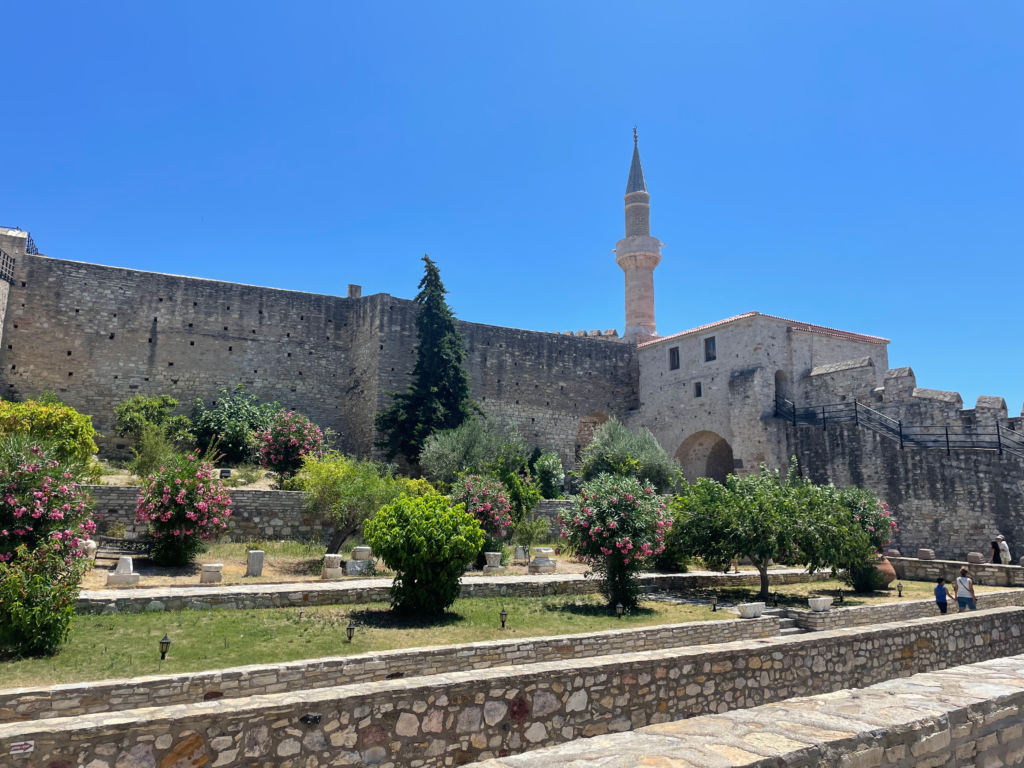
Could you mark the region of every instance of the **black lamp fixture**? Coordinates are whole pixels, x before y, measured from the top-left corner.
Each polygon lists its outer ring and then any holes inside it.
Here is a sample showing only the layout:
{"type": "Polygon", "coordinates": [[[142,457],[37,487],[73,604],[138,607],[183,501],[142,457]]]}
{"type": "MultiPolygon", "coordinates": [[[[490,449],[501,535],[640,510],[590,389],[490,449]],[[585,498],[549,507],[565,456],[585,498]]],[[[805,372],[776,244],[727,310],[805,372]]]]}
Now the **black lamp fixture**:
{"type": "Polygon", "coordinates": [[[501,624],[501,628],[504,630],[508,614],[505,608],[503,607],[499,614],[501,624]]]}
{"type": "Polygon", "coordinates": [[[844,591],[840,588],[837,601],[839,605],[843,605],[844,601],[844,591]]]}
{"type": "Polygon", "coordinates": [[[355,633],[356,627],[354,622],[350,621],[346,628],[346,632],[348,640],[351,644],[355,633]]]}
{"type": "Polygon", "coordinates": [[[897,585],[898,597],[902,597],[902,595],[903,587],[902,582],[898,582],[897,585]]]}
{"type": "Polygon", "coordinates": [[[718,598],[716,593],[711,596],[711,604],[713,612],[717,612],[717,608],[718,598]]]}
{"type": "Polygon", "coordinates": [[[159,648],[161,656],[161,660],[165,660],[168,651],[171,644],[171,641],[165,632],[165,636],[159,642],[159,648]]]}
{"type": "Polygon", "coordinates": [[[779,605],[779,594],[777,590],[772,596],[773,605],[776,609],[779,605]]]}
{"type": "Polygon", "coordinates": [[[624,612],[624,607],[620,602],[616,604],[615,609],[617,617],[621,618],[624,612]]]}

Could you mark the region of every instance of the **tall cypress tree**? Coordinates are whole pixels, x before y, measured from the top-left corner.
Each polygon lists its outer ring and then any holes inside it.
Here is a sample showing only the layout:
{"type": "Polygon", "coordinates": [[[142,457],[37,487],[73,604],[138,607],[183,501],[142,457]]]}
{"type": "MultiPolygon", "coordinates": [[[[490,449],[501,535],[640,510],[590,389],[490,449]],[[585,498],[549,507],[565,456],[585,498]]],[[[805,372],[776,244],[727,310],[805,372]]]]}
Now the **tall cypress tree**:
{"type": "Polygon", "coordinates": [[[464,339],[456,328],[453,313],[445,299],[446,290],[435,262],[424,255],[425,273],[418,286],[419,292],[414,300],[421,308],[416,320],[418,338],[417,359],[412,374],[414,381],[405,393],[392,393],[393,402],[375,417],[375,425],[384,437],[376,444],[384,449],[389,459],[400,453],[411,463],[417,461],[426,438],[434,432],[457,427],[477,410],[469,396],[469,380],[465,365],[464,339]]]}

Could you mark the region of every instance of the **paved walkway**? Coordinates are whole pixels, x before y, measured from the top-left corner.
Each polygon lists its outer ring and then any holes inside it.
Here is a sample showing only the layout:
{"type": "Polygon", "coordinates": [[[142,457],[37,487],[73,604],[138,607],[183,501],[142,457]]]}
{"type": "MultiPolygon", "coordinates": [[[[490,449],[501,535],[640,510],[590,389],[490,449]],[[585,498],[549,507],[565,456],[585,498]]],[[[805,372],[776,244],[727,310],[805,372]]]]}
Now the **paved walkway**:
{"type": "MultiPolygon", "coordinates": [[[[81,591],[76,604],[78,613],[104,613],[223,608],[255,608],[343,604],[388,601],[391,581],[388,577],[333,581],[316,581],[275,584],[261,583],[220,586],[196,586],[184,587],[162,586],[81,591]]],[[[544,574],[546,575],[467,577],[462,580],[462,597],[539,596],[557,594],[589,594],[598,592],[599,582],[579,574],[544,574]]],[[[709,588],[759,584],[759,575],[751,570],[732,575],[706,571],[694,571],[683,574],[642,574],[640,578],[643,590],[651,591],[709,588]]],[[[772,584],[828,579],[827,573],[809,574],[799,569],[775,569],[770,572],[772,584]]]]}

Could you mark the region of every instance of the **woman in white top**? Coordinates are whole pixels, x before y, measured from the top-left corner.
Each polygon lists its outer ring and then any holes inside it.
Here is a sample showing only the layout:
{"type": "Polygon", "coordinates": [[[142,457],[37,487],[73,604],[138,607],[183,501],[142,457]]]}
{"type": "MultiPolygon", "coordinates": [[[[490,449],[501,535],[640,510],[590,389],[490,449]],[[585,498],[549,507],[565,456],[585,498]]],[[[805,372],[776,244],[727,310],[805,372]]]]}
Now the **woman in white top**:
{"type": "Polygon", "coordinates": [[[964,567],[960,571],[960,575],[956,581],[956,594],[959,611],[963,612],[965,609],[976,610],[975,592],[972,579],[969,576],[968,568],[964,567]]]}

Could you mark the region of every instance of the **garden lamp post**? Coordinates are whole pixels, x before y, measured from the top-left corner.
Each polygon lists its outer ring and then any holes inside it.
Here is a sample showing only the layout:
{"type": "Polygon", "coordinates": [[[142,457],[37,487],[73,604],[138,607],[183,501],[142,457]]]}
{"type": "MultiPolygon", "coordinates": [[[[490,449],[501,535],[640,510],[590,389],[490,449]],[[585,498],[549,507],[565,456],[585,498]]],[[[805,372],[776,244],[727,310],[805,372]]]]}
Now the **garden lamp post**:
{"type": "Polygon", "coordinates": [[[356,627],[354,622],[350,621],[346,628],[346,632],[348,640],[351,644],[355,633],[356,627]]]}
{"type": "Polygon", "coordinates": [[[773,595],[772,597],[773,603],[773,607],[778,608],[779,604],[779,594],[777,590],[773,595]]]}
{"type": "Polygon", "coordinates": [[[499,614],[501,624],[501,628],[504,630],[508,614],[505,608],[503,607],[499,614]]]}
{"type": "Polygon", "coordinates": [[[171,643],[171,641],[165,632],[165,636],[159,642],[159,648],[161,656],[161,661],[166,659],[166,655],[169,650],[171,643]]]}
{"type": "Polygon", "coordinates": [[[902,582],[898,582],[897,585],[898,597],[902,597],[902,595],[903,587],[902,582]]]}
{"type": "Polygon", "coordinates": [[[841,588],[839,591],[838,600],[838,604],[842,605],[844,602],[844,592],[841,588]]]}
{"type": "Polygon", "coordinates": [[[717,594],[713,594],[711,597],[711,601],[712,611],[715,612],[717,611],[717,607],[718,599],[717,594]]]}
{"type": "Polygon", "coordinates": [[[622,617],[624,610],[623,606],[620,601],[615,607],[617,617],[620,618],[622,617]]]}

